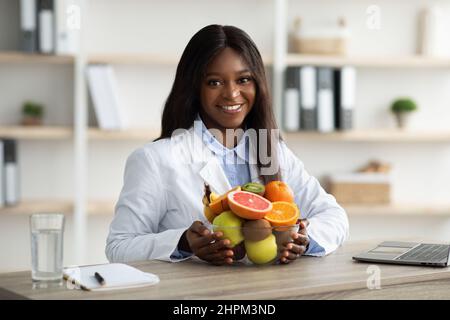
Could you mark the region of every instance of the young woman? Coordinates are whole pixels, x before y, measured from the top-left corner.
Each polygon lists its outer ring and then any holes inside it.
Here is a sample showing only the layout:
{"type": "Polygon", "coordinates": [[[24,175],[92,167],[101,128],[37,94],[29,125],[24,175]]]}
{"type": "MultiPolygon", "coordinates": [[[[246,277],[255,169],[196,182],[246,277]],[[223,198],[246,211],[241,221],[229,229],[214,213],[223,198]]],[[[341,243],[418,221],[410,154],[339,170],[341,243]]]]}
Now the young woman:
{"type": "Polygon", "coordinates": [[[149,143],[133,152],[127,160],[124,177],[124,185],[118,201],[107,241],[106,254],[110,262],[119,262],[154,259],[170,261],[180,261],[194,255],[201,259],[217,265],[232,263],[235,251],[231,250],[229,240],[220,240],[222,233],[209,231],[205,224],[202,200],[205,184],[209,185],[212,191],[222,195],[234,186],[250,182],[267,183],[274,180],[282,180],[292,188],[303,219],[299,233],[293,235],[294,242],[286,245],[280,261],[287,264],[303,254],[321,256],[332,252],[347,239],[349,225],[345,211],[337,204],[333,196],[326,193],[315,178],[306,172],[302,163],[288,148],[284,142],[276,136],[261,133],[274,132],[277,128],[272,109],[263,62],[256,45],[244,31],[232,26],[209,25],[197,32],[188,43],[178,65],[174,82],[163,111],[161,136],[154,142],[149,143]],[[256,132],[252,139],[246,137],[246,132],[256,132]]]}

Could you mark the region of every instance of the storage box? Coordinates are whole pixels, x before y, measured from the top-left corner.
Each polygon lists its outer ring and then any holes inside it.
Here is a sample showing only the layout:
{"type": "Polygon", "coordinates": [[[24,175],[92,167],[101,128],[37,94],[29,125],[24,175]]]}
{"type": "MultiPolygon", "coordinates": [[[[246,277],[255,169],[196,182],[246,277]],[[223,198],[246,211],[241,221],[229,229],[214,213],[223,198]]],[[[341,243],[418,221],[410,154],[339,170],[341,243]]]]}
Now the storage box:
{"type": "Polygon", "coordinates": [[[294,38],[294,47],[297,52],[303,54],[343,55],[345,55],[347,51],[347,40],[340,38],[294,38]]]}
{"type": "Polygon", "coordinates": [[[307,23],[303,22],[298,18],[294,23],[294,27],[292,41],[293,48],[297,53],[304,54],[345,55],[347,52],[348,41],[350,36],[350,32],[343,19],[338,20],[338,23],[329,21],[322,21],[322,23],[307,23]]]}
{"type": "Polygon", "coordinates": [[[391,178],[389,174],[381,173],[354,173],[350,174],[334,175],[328,177],[327,189],[336,199],[338,203],[347,204],[389,204],[391,201],[391,178]]]}

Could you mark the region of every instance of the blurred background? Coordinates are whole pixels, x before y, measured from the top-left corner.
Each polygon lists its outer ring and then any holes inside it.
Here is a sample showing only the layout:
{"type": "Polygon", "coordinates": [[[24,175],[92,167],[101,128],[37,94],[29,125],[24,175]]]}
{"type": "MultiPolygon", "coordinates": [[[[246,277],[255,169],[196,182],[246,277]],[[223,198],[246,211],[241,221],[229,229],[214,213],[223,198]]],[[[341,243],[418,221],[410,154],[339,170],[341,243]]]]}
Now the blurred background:
{"type": "Polygon", "coordinates": [[[450,240],[450,53],[448,37],[450,30],[450,5],[449,1],[415,0],[289,0],[212,1],[208,0],[67,0],[39,1],[0,0],[0,138],[2,142],[0,216],[0,272],[31,269],[29,217],[34,212],[63,212],[66,217],[64,244],[64,265],[101,263],[106,261],[104,249],[109,226],[122,184],[125,161],[133,150],[158,136],[163,105],[171,87],[179,57],[192,35],[206,25],[216,23],[236,26],[246,31],[258,46],[264,59],[271,84],[278,123],[289,146],[304,163],[308,172],[318,178],[346,209],[350,220],[350,240],[416,238],[427,237],[446,242],[450,240]]]}

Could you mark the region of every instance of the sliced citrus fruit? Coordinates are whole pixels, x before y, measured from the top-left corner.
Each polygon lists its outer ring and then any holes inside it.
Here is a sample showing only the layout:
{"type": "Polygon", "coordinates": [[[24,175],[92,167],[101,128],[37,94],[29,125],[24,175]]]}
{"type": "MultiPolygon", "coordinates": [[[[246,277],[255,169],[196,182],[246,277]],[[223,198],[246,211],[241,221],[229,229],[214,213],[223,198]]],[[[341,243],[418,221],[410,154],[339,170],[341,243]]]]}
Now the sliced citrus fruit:
{"type": "Polygon", "coordinates": [[[210,223],[213,223],[214,218],[218,215],[215,214],[214,213],[209,206],[204,206],[204,215],[210,223]]]}
{"type": "Polygon", "coordinates": [[[261,196],[264,196],[265,190],[265,186],[261,184],[257,183],[255,183],[249,182],[251,183],[246,183],[246,184],[242,186],[242,190],[250,192],[255,193],[261,196]]]}
{"type": "Polygon", "coordinates": [[[230,209],[228,202],[227,195],[231,192],[239,190],[241,190],[241,186],[237,186],[226,193],[220,196],[210,203],[209,206],[214,214],[218,215],[219,214],[230,209]]]}
{"type": "Polygon", "coordinates": [[[242,218],[250,220],[254,220],[263,218],[267,213],[271,212],[272,208],[272,203],[266,199],[254,193],[243,191],[233,191],[228,194],[228,203],[229,207],[234,213],[242,218]]]}
{"type": "Polygon", "coordinates": [[[271,212],[267,213],[264,218],[270,222],[272,226],[286,226],[295,225],[297,220],[300,216],[300,212],[296,204],[291,202],[282,201],[272,202],[272,208],[271,212]]]}

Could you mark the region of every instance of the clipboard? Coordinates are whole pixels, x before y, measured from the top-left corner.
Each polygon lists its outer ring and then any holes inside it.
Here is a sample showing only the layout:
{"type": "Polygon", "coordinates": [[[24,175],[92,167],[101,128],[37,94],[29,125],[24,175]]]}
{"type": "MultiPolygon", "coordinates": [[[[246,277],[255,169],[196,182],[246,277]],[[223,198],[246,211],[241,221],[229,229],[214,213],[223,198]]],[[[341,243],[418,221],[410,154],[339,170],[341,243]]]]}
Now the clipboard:
{"type": "Polygon", "coordinates": [[[122,289],[134,288],[138,287],[149,286],[157,284],[160,280],[157,275],[150,273],[146,273],[128,265],[120,263],[112,263],[110,264],[105,264],[82,266],[68,267],[63,269],[63,278],[69,283],[80,289],[87,291],[96,291],[122,289]],[[95,275],[96,272],[102,276],[104,280],[104,285],[100,284],[95,275]]]}

